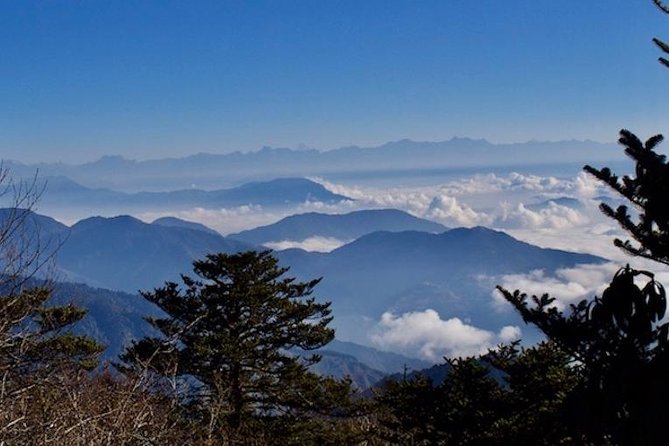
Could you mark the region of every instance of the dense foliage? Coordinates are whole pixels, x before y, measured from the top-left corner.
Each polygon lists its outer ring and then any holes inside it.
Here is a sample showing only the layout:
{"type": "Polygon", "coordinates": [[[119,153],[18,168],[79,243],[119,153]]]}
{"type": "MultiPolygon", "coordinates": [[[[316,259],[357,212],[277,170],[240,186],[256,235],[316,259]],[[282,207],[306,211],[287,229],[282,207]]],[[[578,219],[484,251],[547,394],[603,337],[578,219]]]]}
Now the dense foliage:
{"type": "Polygon", "coordinates": [[[567,395],[577,385],[580,375],[568,365],[570,358],[553,343],[547,342],[531,348],[519,349],[515,343],[477,358],[473,357],[447,360],[449,372],[442,383],[434,383],[420,374],[411,379],[385,382],[376,400],[380,426],[380,438],[393,444],[432,445],[440,444],[471,445],[540,445],[569,444],[570,440],[563,423],[567,395]]]}
{"type": "Polygon", "coordinates": [[[147,369],[166,377],[185,378],[188,388],[187,399],[192,415],[208,426],[205,436],[225,440],[253,436],[268,429],[288,441],[296,434],[291,427],[297,426],[304,432],[308,421],[335,415],[336,403],[345,402],[349,392],[349,384],[320,377],[309,371],[307,367],[321,359],[316,355],[299,355],[289,352],[298,347],[302,352],[320,348],[334,338],[334,331],[326,326],[331,322],[329,303],[319,303],[310,295],[319,281],[297,282],[294,278],[284,277],[287,269],[279,267],[276,259],[267,252],[250,251],[237,254],[215,254],[193,264],[197,279],[183,275],[183,290],[174,282],[142,295],[167,313],[167,317],[146,318],[164,336],[147,338],[134,343],[121,357],[136,369],[147,369]]]}
{"type": "MultiPolygon", "coordinates": [[[[669,374],[669,324],[664,320],[667,306],[665,290],[651,272],[634,270],[628,266],[618,271],[607,289],[591,302],[583,301],[571,308],[568,315],[558,311],[548,295],[529,297],[518,291],[512,293],[500,288],[504,296],[517,310],[526,322],[536,325],[575,361],[574,367],[584,378],[569,396],[572,413],[564,419],[575,438],[596,444],[663,444],[665,440],[664,426],[657,421],[669,416],[666,404],[669,393],[666,378],[669,374]]],[[[636,208],[633,216],[623,204],[615,210],[603,203],[600,207],[603,213],[617,221],[639,244],[616,239],[614,244],[633,256],[639,256],[669,265],[669,212],[666,203],[669,196],[669,167],[664,156],[653,151],[663,136],[657,135],[643,143],[631,132],[622,129],[620,142],[625,148],[625,153],[636,162],[635,177],[624,176],[621,180],[607,168],[597,169],[585,165],[585,170],[606,184],[629,201],[636,208]]]]}

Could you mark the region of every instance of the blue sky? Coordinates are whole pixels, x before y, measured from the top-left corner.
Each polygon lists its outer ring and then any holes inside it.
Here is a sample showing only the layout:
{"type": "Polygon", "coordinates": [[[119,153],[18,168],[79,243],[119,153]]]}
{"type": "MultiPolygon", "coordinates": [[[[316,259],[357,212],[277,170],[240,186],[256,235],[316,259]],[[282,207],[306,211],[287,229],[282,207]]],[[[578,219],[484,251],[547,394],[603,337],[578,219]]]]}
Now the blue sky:
{"type": "Polygon", "coordinates": [[[568,1],[541,0],[335,1],[296,0],[270,1],[26,1],[0,0],[0,150],[3,157],[25,161],[89,161],[108,153],[139,159],[256,149],[264,145],[296,147],[301,144],[322,149],[352,144],[373,145],[396,139],[440,140],[458,136],[485,138],[495,142],[571,139],[615,140],[619,128],[626,127],[644,136],[667,130],[669,72],[656,62],[659,52],[650,41],[653,36],[669,38],[669,16],[659,13],[650,0],[568,1]]]}

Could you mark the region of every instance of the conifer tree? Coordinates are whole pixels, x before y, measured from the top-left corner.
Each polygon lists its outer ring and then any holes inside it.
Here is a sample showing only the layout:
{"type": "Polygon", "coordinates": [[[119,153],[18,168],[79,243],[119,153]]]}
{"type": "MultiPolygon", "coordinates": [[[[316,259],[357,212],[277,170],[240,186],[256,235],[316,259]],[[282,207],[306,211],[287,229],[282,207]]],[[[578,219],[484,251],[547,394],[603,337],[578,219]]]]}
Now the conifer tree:
{"type": "Polygon", "coordinates": [[[26,444],[26,437],[39,442],[29,435],[35,430],[49,428],[54,418],[46,419],[39,414],[48,412],[44,402],[59,391],[56,382],[66,376],[95,368],[104,347],[89,337],[73,334],[72,326],[86,315],[86,310],[70,305],[58,306],[50,305],[51,290],[46,281],[33,278],[38,273],[43,273],[57,247],[40,237],[39,231],[35,230],[31,210],[40,197],[41,189],[37,188],[36,176],[32,181],[15,181],[0,161],[0,201],[9,206],[0,212],[0,444],[26,444]]]}
{"type": "Polygon", "coordinates": [[[232,255],[222,254],[209,255],[203,260],[194,262],[195,279],[183,274],[183,288],[174,282],[141,295],[167,313],[165,317],[147,318],[148,322],[162,333],[162,337],[145,338],[131,345],[122,356],[122,360],[135,367],[146,367],[160,374],[187,378],[196,383],[191,402],[209,415],[200,415],[215,435],[237,435],[259,426],[279,425],[278,419],[289,424],[304,421],[305,414],[330,411],[334,397],[348,396],[348,385],[321,378],[308,371],[308,366],[321,359],[316,355],[301,358],[289,351],[295,348],[307,351],[322,347],[333,339],[334,331],[327,326],[331,320],[330,303],[319,303],[311,295],[320,278],[303,283],[284,276],[288,268],[278,267],[278,261],[268,252],[251,251],[232,255]]]}
{"type": "Polygon", "coordinates": [[[615,210],[605,203],[600,204],[600,208],[604,214],[614,219],[639,243],[635,246],[630,241],[614,240],[615,245],[632,255],[648,258],[669,265],[669,207],[667,201],[669,194],[669,166],[666,161],[666,157],[655,152],[655,148],[663,139],[662,135],[655,135],[643,143],[633,133],[623,129],[619,141],[624,147],[624,151],[636,164],[636,177],[624,176],[621,180],[607,168],[599,169],[586,165],[584,170],[599,179],[625,198],[635,207],[638,221],[634,221],[627,206],[621,205],[615,210]]]}
{"type": "Polygon", "coordinates": [[[36,287],[5,296],[0,296],[0,372],[18,376],[24,375],[31,376],[39,372],[52,372],[60,366],[75,365],[89,370],[97,366],[97,360],[104,347],[87,336],[76,335],[66,331],[68,327],[82,319],[88,311],[71,305],[61,306],[49,306],[45,305],[51,294],[46,287],[36,287]]]}
{"type": "MultiPolygon", "coordinates": [[[[651,272],[632,269],[628,265],[618,271],[601,297],[572,306],[568,315],[558,311],[548,295],[529,297],[520,291],[510,292],[498,287],[504,296],[517,310],[526,322],[535,325],[574,359],[584,378],[582,383],[570,396],[575,416],[569,420],[574,431],[583,438],[597,442],[612,441],[616,444],[661,444],[664,438],[663,425],[657,422],[658,417],[669,416],[666,402],[669,397],[669,387],[664,383],[669,371],[669,324],[664,320],[667,308],[666,291],[651,272]]],[[[663,138],[659,134],[642,143],[632,132],[621,130],[619,142],[624,146],[625,153],[635,162],[635,176],[618,177],[607,168],[597,169],[587,165],[583,168],[628,200],[635,208],[633,214],[624,204],[614,209],[603,202],[600,206],[602,212],[619,223],[636,241],[615,239],[614,244],[629,254],[669,265],[669,167],[664,156],[654,151],[663,138]]]]}

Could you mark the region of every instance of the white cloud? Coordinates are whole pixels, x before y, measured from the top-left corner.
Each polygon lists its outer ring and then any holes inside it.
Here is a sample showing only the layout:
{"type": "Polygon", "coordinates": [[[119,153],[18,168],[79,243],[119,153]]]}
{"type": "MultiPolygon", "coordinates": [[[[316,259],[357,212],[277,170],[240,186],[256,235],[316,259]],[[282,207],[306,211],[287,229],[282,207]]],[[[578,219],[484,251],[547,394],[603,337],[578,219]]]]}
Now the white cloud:
{"type": "MultiPolygon", "coordinates": [[[[555,306],[561,310],[584,299],[591,299],[596,295],[600,295],[609,283],[619,266],[613,263],[606,263],[602,264],[585,264],[574,267],[557,270],[554,276],[548,276],[542,271],[536,270],[526,274],[503,275],[498,282],[503,288],[512,291],[517,289],[527,294],[540,296],[547,293],[556,299],[555,306]]],[[[499,292],[495,290],[492,295],[494,305],[499,309],[510,309],[510,306],[499,292]]]]}
{"type": "Polygon", "coordinates": [[[342,185],[318,179],[327,189],[350,197],[356,200],[337,203],[308,202],[279,209],[267,209],[260,206],[244,206],[220,209],[197,208],[174,212],[166,211],[139,214],[138,217],[146,221],[168,215],[202,223],[226,234],[273,223],[287,216],[307,212],[338,214],[365,209],[396,208],[419,217],[437,221],[451,227],[484,225],[503,230],[520,239],[540,246],[594,253],[609,258],[618,259],[620,252],[611,246],[612,233],[621,234],[615,224],[601,214],[597,208],[599,202],[592,197],[604,194],[607,190],[590,176],[582,172],[570,178],[528,175],[518,173],[478,175],[429,186],[385,188],[342,185]],[[540,208],[529,206],[559,196],[575,198],[583,204],[583,208],[575,209],[552,202],[540,208]]]}
{"type": "Polygon", "coordinates": [[[442,320],[437,312],[431,309],[419,312],[411,312],[398,315],[388,312],[384,313],[371,336],[372,342],[382,348],[403,352],[409,355],[415,355],[417,351],[421,357],[429,361],[438,362],[444,357],[456,357],[482,354],[500,342],[512,340],[520,336],[520,328],[508,326],[503,328],[498,335],[490,331],[478,328],[468,324],[457,318],[442,320]]]}
{"type": "Polygon", "coordinates": [[[171,216],[190,221],[201,223],[223,234],[226,234],[273,223],[284,215],[275,211],[268,211],[257,205],[250,206],[246,205],[232,208],[209,209],[198,207],[186,210],[172,211],[168,210],[157,212],[145,212],[136,216],[146,222],[152,221],[160,217],[171,216]]]}
{"type": "Polygon", "coordinates": [[[466,205],[458,202],[456,198],[445,195],[438,195],[432,199],[424,216],[430,219],[436,220],[449,226],[464,226],[468,227],[473,226],[490,224],[491,218],[483,212],[477,212],[466,205]]]}
{"type": "Polygon", "coordinates": [[[609,190],[601,182],[591,175],[584,172],[580,172],[575,178],[573,182],[573,192],[583,198],[593,198],[596,196],[609,193],[609,190]]]}
{"type": "Polygon", "coordinates": [[[296,241],[288,240],[264,243],[264,246],[274,250],[281,250],[293,248],[302,249],[306,251],[317,252],[329,252],[349,242],[347,241],[343,241],[335,238],[315,236],[316,237],[310,237],[301,241],[296,241]]]}
{"type": "Polygon", "coordinates": [[[571,228],[589,223],[589,219],[579,211],[566,206],[563,206],[551,201],[545,208],[536,211],[529,209],[522,203],[518,204],[515,208],[511,208],[507,203],[500,206],[500,213],[494,221],[493,226],[501,228],[523,228],[534,229],[541,228],[562,229],[571,228]]]}
{"type": "Polygon", "coordinates": [[[521,329],[517,326],[504,326],[500,331],[498,336],[500,341],[505,343],[509,343],[520,339],[522,334],[521,329]]]}
{"type": "Polygon", "coordinates": [[[401,209],[420,217],[431,219],[450,226],[473,226],[478,225],[491,226],[503,229],[538,229],[561,230],[590,225],[602,218],[592,197],[607,192],[598,182],[582,171],[571,178],[561,179],[549,176],[528,175],[515,172],[506,175],[476,175],[438,185],[413,188],[401,188],[381,189],[343,186],[318,179],[329,190],[355,198],[357,208],[394,208],[401,209]],[[577,199],[584,204],[584,209],[575,209],[552,202],[540,209],[530,209],[529,204],[536,203],[538,199],[544,200],[566,196],[577,199]]]}

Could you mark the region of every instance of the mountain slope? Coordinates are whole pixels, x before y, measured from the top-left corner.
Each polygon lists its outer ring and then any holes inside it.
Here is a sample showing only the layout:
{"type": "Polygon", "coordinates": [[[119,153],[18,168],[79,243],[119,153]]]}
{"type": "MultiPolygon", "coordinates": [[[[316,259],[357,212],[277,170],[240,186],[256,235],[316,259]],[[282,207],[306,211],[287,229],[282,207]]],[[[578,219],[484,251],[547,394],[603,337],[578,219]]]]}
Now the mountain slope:
{"type": "Polygon", "coordinates": [[[211,234],[220,235],[218,232],[202,224],[194,222],[184,220],[174,217],[162,217],[153,221],[151,224],[169,227],[178,227],[186,229],[190,229],[203,231],[211,234]]]}
{"type": "Polygon", "coordinates": [[[367,235],[329,253],[310,253],[296,249],[276,252],[283,263],[292,267],[290,273],[300,278],[323,277],[317,292],[332,301],[338,333],[347,333],[344,339],[362,343],[368,342],[368,335],[384,312],[390,311],[397,315],[408,312],[432,309],[438,312],[443,320],[452,317],[473,321],[475,325],[496,331],[506,324],[519,324],[516,314],[493,311],[491,294],[500,275],[525,273],[539,269],[551,273],[557,269],[585,263],[599,263],[604,260],[594,256],[540,248],[517,240],[504,233],[484,228],[458,228],[439,234],[408,231],[399,233],[379,232],[367,235]]]}
{"type": "Polygon", "coordinates": [[[335,238],[339,240],[348,241],[373,232],[382,231],[397,232],[411,230],[428,232],[432,233],[445,232],[447,228],[437,223],[415,217],[405,212],[392,209],[385,209],[381,210],[369,210],[357,211],[346,214],[334,214],[306,213],[287,217],[273,224],[229,235],[229,237],[258,245],[266,243],[289,240],[294,241],[302,241],[308,238],[317,236],[335,238]]]}
{"type": "Polygon", "coordinates": [[[103,343],[106,347],[102,360],[118,361],[118,356],[131,341],[147,336],[156,336],[156,332],[143,318],[147,316],[158,316],[162,314],[161,310],[138,295],[91,287],[83,284],[58,282],[53,285],[52,299],[48,301],[48,305],[62,305],[71,303],[88,310],[88,314],[74,326],[74,330],[79,333],[85,334],[103,343]]]}
{"type": "Polygon", "coordinates": [[[334,351],[327,350],[318,352],[322,357],[321,361],[311,366],[310,369],[317,374],[324,376],[329,376],[340,379],[347,377],[351,379],[353,386],[359,389],[366,389],[371,387],[376,383],[383,379],[387,374],[381,371],[375,369],[360,361],[356,358],[350,355],[334,351]]]}
{"type": "Polygon", "coordinates": [[[428,362],[415,358],[411,358],[395,353],[383,351],[351,342],[342,341],[335,339],[318,352],[334,352],[352,356],[357,360],[374,369],[387,374],[401,373],[406,369],[410,371],[417,370],[421,370],[432,366],[428,362]]]}
{"type": "Polygon", "coordinates": [[[181,273],[189,274],[192,270],[192,261],[203,257],[208,253],[224,252],[231,253],[254,248],[246,243],[226,239],[219,235],[193,229],[147,224],[128,216],[110,218],[94,217],[80,221],[71,227],[69,236],[58,253],[57,264],[69,280],[80,281],[100,287],[131,292],[135,292],[140,289],[150,289],[162,285],[165,280],[178,281],[181,273]]]}
{"type": "Polygon", "coordinates": [[[233,207],[245,205],[257,205],[266,207],[281,206],[288,204],[299,204],[309,201],[317,201],[327,203],[336,203],[349,198],[330,192],[320,184],[304,178],[280,178],[269,181],[247,183],[228,189],[220,189],[208,191],[195,188],[177,190],[165,192],[146,192],[126,193],[100,188],[88,188],[64,176],[53,176],[44,178],[45,191],[41,199],[41,207],[49,209],[65,208],[69,209],[84,208],[90,213],[114,210],[128,212],[132,210],[169,210],[190,209],[196,207],[210,208],[233,207]]]}

